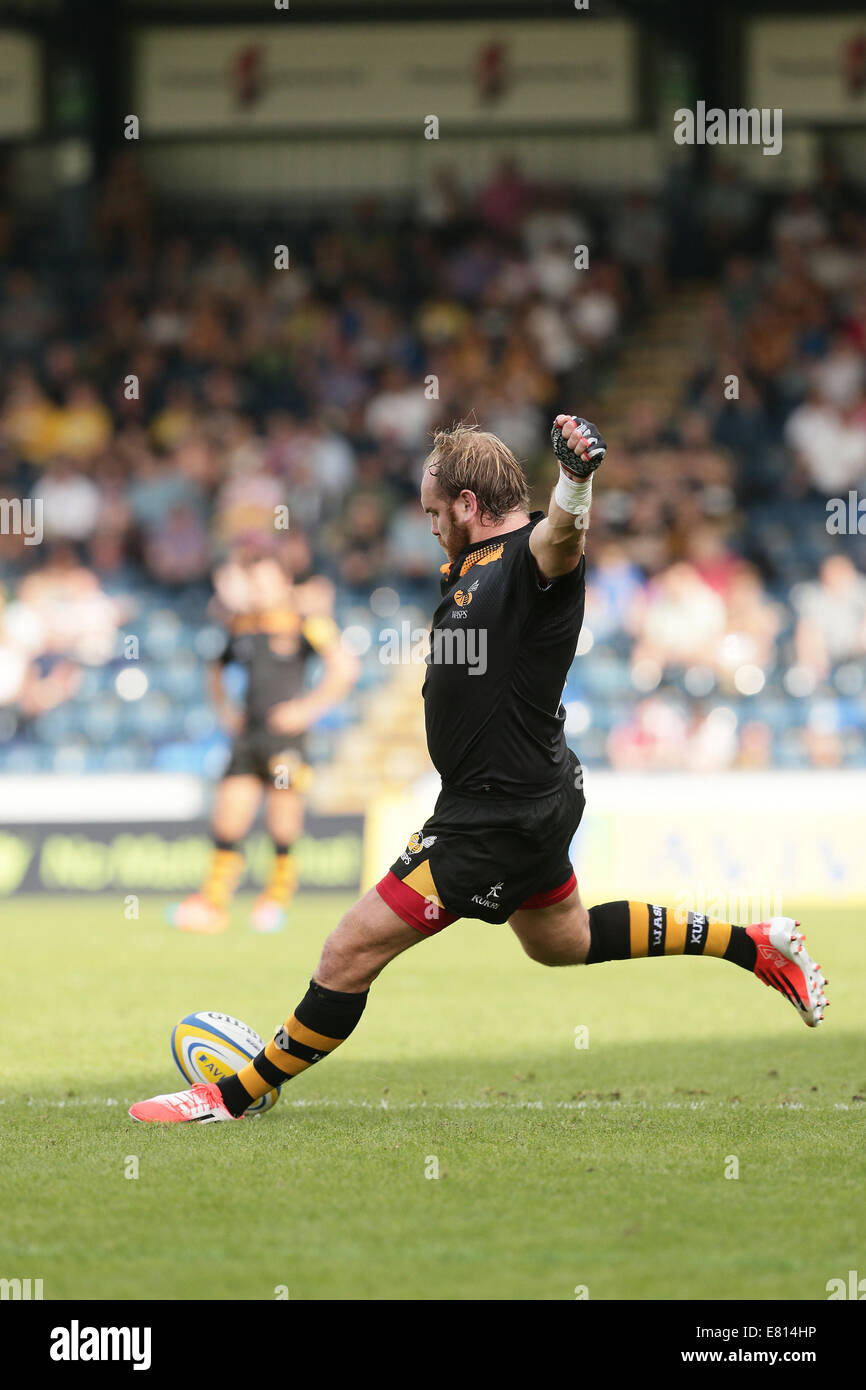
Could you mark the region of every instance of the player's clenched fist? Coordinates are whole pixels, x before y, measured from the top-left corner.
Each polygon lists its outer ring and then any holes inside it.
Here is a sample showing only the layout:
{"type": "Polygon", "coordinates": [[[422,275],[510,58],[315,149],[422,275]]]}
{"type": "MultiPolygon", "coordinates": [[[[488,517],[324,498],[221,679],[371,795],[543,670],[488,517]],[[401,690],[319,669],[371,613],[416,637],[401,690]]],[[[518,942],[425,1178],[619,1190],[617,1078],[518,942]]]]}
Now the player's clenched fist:
{"type": "Polygon", "coordinates": [[[581,417],[562,414],[556,417],[551,434],[554,451],[563,470],[571,479],[580,480],[588,479],[605,458],[606,444],[596,426],[581,417]]]}

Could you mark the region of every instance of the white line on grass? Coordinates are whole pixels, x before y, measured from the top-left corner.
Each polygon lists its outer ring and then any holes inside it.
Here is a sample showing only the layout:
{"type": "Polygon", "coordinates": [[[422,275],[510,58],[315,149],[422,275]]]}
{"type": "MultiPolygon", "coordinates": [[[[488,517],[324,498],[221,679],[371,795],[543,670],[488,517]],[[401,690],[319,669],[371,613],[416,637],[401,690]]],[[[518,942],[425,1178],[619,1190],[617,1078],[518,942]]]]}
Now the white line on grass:
{"type": "MultiPolygon", "coordinates": [[[[562,1101],[523,1100],[468,1100],[392,1102],[383,1097],[377,1101],[351,1098],[300,1098],[290,1100],[286,1098],[281,1101],[282,1108],[312,1109],[319,1108],[357,1108],[394,1111],[433,1110],[593,1110],[627,1108],[649,1110],[687,1110],[736,1109],[753,1104],[739,1101],[673,1101],[653,1102],[642,1100],[595,1099],[562,1101]]],[[[56,1108],[129,1106],[131,1098],[118,1099],[107,1097],[70,1097],[53,1100],[30,1097],[0,1098],[0,1105],[56,1108]]],[[[828,1107],[789,1101],[770,1103],[769,1108],[820,1111],[828,1107]]],[[[857,1109],[857,1105],[835,1102],[831,1107],[836,1110],[857,1109]]]]}

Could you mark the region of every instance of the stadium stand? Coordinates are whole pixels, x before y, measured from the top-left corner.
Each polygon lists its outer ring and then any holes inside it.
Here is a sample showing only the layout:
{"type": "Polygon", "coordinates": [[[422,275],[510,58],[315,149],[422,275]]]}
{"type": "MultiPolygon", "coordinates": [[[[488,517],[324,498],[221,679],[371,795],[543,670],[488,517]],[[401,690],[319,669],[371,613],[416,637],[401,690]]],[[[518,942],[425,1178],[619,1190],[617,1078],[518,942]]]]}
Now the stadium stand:
{"type": "Polygon", "coordinates": [[[163,769],[218,774],[227,746],[205,694],[204,664],[220,647],[210,608],[210,569],[241,540],[273,529],[274,506],[289,504],[296,569],[326,574],[336,587],[336,615],[364,664],[358,691],[313,734],[323,800],[361,803],[382,764],[384,731],[391,730],[394,780],[425,773],[415,677],[380,660],[384,630],[428,621],[441,556],[417,503],[418,477],[433,427],[469,416],[504,437],[526,461],[541,506],[549,486],[548,421],[568,405],[600,421],[611,445],[592,514],[587,622],[565,692],[569,735],[586,764],[657,769],[866,765],[866,534],[828,532],[828,508],[866,484],[866,216],[856,194],[829,165],[813,194],[758,195],[721,163],[694,195],[704,251],[700,265],[689,259],[672,197],[612,196],[591,220],[564,194],[535,186],[508,162],[474,195],[441,173],[412,208],[356,207],[296,223],[290,274],[272,268],[279,226],[229,219],[205,232],[184,209],[155,203],[130,154],[115,162],[94,210],[90,255],[71,272],[56,255],[46,229],[5,218],[6,269],[1,314],[0,499],[43,499],[44,543],[36,548],[14,533],[0,537],[0,759],[7,772],[163,769]],[[592,246],[591,268],[576,276],[570,250],[581,241],[592,246]]]}

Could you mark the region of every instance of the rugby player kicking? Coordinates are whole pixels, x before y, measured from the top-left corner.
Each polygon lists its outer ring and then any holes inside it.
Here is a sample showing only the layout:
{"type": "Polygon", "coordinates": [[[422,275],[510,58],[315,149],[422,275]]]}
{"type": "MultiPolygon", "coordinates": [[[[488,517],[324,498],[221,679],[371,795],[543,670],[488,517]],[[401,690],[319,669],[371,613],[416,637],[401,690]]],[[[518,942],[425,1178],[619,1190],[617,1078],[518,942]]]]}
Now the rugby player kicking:
{"type": "Polygon", "coordinates": [[[137,1103],[129,1111],[137,1121],[212,1122],[240,1117],[252,1102],[324,1058],[348,1038],[362,1017],[371,984],[391,960],[464,916],[509,925],[530,958],[547,966],[592,965],[611,960],[679,954],[721,957],[780,991],[810,1028],[823,1020],[825,979],[806,951],[795,921],[784,916],[747,926],[718,922],[698,913],[678,914],[658,905],[621,900],[586,908],[581,901],[568,852],[585,807],[580,764],[566,744],[561,696],[583,619],[585,595],[584,542],[591,501],[592,477],[607,449],[597,429],[583,418],[558,415],[551,433],[561,472],[546,516],[529,512],[526,477],[510,449],[493,435],[462,426],[436,434],[421,484],[421,503],[449,560],[442,568],[442,598],[435,612],[423,692],[429,752],[443,783],[432,815],[379,883],[350,909],[327,940],[308,992],[253,1062],[224,1080],[137,1103]],[[479,640],[464,646],[486,659],[455,663],[456,633],[472,625],[479,640]]]}

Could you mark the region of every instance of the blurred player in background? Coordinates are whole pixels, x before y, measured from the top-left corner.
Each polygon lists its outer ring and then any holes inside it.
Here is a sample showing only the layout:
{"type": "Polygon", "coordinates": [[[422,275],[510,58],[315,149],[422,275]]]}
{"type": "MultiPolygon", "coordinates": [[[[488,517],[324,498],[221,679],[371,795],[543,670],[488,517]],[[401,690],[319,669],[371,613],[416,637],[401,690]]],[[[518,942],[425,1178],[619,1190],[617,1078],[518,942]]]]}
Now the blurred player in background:
{"type": "Polygon", "coordinates": [[[250,830],[262,803],[275,854],[270,878],[253,909],[251,923],[255,930],[269,932],[281,929],[298,881],[292,850],[303,826],[305,794],[313,776],[305,753],[306,733],[326,711],[341,701],[355,684],[359,669],[356,659],[343,648],[333,615],[333,589],[328,579],[317,576],[296,584],[291,555],[259,540],[244,541],[214,575],[215,609],[227,632],[223,655],[209,667],[209,691],[223,727],[234,736],[229,763],[217,789],[212,813],[213,857],[202,889],[168,911],[172,924],[186,932],[216,933],[227,928],[230,902],[243,873],[244,857],[238,846],[250,830]],[[236,707],[226,693],[223,668],[231,662],[243,666],[248,676],[242,709],[236,707]],[[305,689],[306,666],[316,657],[322,661],[322,676],[313,688],[305,689]]]}

